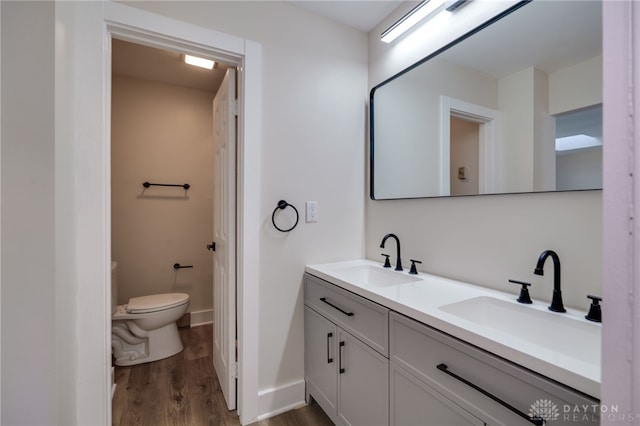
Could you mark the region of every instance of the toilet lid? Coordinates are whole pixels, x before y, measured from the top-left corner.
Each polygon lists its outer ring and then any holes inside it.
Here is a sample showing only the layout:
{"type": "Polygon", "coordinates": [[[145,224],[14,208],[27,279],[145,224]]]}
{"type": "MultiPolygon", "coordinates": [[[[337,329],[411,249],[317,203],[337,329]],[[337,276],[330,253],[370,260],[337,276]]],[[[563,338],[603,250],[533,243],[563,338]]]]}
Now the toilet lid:
{"type": "Polygon", "coordinates": [[[127,311],[134,314],[139,313],[147,313],[167,309],[187,303],[189,300],[189,295],[182,293],[167,293],[163,294],[159,294],[139,297],[132,298],[128,301],[127,311]]]}

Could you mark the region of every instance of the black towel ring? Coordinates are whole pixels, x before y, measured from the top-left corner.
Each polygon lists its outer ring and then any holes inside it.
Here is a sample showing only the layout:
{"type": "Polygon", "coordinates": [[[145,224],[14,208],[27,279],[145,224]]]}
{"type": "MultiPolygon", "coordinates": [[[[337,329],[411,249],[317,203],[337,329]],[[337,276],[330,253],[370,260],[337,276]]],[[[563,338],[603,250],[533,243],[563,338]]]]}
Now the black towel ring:
{"type": "Polygon", "coordinates": [[[292,230],[297,226],[299,219],[299,215],[298,211],[295,206],[286,202],[285,200],[280,200],[277,206],[274,210],[272,214],[272,221],[273,225],[278,231],[283,232],[288,232],[292,230]],[[276,225],[275,220],[275,215],[278,210],[279,209],[283,210],[287,207],[292,207],[296,214],[296,219],[294,225],[287,229],[282,229],[276,225]]]}

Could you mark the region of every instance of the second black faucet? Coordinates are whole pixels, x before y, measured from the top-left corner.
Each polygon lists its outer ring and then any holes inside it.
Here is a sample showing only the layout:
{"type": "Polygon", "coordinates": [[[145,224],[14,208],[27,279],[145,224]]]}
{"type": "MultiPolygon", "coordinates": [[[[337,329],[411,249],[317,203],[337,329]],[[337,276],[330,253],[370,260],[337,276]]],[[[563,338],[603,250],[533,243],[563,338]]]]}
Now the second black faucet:
{"type": "Polygon", "coordinates": [[[552,258],[554,267],[554,274],[553,287],[552,302],[548,309],[555,312],[567,312],[563,305],[561,290],[561,269],[559,257],[553,250],[544,250],[541,254],[537,262],[536,267],[534,270],[534,274],[544,276],[544,263],[549,256],[552,258]]]}

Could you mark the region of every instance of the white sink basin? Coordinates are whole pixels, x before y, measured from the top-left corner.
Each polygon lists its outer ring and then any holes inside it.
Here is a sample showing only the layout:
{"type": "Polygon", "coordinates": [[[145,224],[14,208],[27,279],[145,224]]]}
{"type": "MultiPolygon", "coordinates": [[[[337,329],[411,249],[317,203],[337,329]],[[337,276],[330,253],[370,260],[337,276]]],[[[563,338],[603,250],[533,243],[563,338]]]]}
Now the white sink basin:
{"type": "Polygon", "coordinates": [[[419,281],[422,279],[402,272],[382,268],[382,267],[371,265],[355,265],[349,267],[341,268],[334,271],[335,276],[345,281],[357,283],[377,287],[386,287],[399,285],[419,281]]]}
{"type": "Polygon", "coordinates": [[[566,314],[560,314],[539,310],[530,306],[517,304],[487,296],[481,296],[438,307],[443,311],[469,321],[481,327],[485,327],[506,334],[535,345],[549,348],[557,354],[573,358],[579,357],[581,361],[596,365],[600,364],[601,327],[595,323],[590,323],[566,314]]]}

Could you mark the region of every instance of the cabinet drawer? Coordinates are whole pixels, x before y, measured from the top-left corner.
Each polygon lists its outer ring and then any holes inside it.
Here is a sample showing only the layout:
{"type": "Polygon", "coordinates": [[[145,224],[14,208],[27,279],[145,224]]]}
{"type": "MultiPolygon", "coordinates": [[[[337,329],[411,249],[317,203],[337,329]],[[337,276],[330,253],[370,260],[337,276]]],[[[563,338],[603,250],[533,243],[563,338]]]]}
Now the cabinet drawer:
{"type": "Polygon", "coordinates": [[[390,363],[390,426],[397,426],[436,425],[459,426],[484,426],[484,422],[463,409],[436,391],[393,363],[390,363]]]}
{"type": "Polygon", "coordinates": [[[531,425],[529,421],[482,392],[486,392],[528,416],[542,405],[548,409],[545,413],[546,420],[554,420],[553,424],[598,423],[598,401],[507,361],[399,314],[390,313],[390,361],[403,368],[445,396],[488,424],[531,425]],[[437,366],[446,364],[446,370],[459,377],[454,377],[437,366]],[[587,412],[583,411],[585,406],[593,407],[587,412]],[[576,410],[581,411],[576,419],[576,410]]]}
{"type": "Polygon", "coordinates": [[[388,320],[389,310],[384,307],[349,292],[309,274],[305,274],[305,304],[318,312],[358,338],[383,355],[388,357],[388,320]]]}

